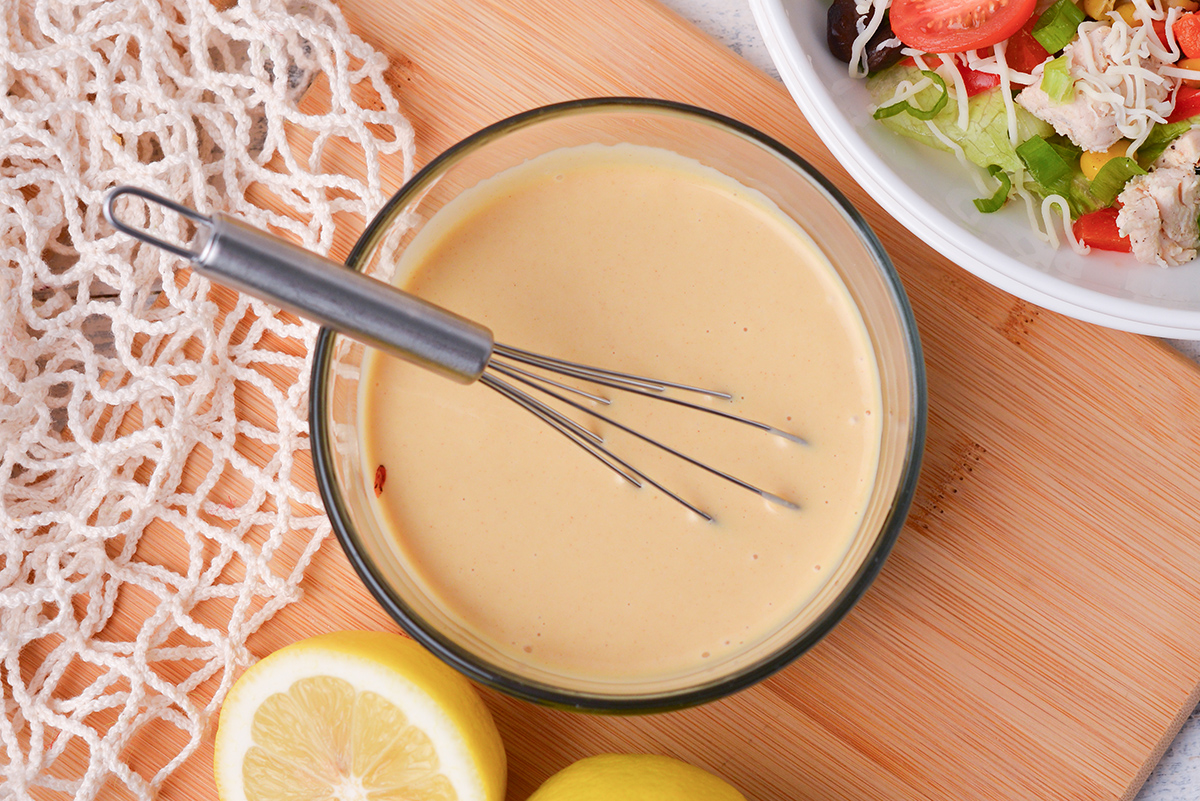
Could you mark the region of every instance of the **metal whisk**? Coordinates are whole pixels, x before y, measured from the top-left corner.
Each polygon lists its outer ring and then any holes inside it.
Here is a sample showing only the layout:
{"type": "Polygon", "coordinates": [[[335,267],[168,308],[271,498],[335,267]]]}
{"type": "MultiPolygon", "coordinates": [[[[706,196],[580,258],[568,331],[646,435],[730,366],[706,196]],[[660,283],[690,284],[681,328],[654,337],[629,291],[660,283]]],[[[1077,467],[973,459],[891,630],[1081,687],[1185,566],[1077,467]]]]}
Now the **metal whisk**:
{"type": "Polygon", "coordinates": [[[220,213],[209,216],[138,187],[123,186],[113,189],[104,200],[104,215],[117,230],[186,259],[203,275],[326,326],[359,341],[466,384],[478,381],[528,410],[638,488],[649,484],[710,522],[713,516],[671,491],[610,450],[600,436],[528,392],[532,390],[615,427],[681,459],[784,507],[798,509],[796,504],[713,467],[652,438],[564,394],[569,393],[606,406],[611,400],[532,371],[529,367],[567,378],[649,397],[732,420],[804,445],[804,439],[778,428],[717,409],[666,395],[668,389],[731,400],[731,394],[569,362],[496,343],[489,328],[220,213]],[[136,196],[180,214],[197,225],[198,234],[190,249],[162,240],[119,219],[114,204],[123,195],[136,196]]]}

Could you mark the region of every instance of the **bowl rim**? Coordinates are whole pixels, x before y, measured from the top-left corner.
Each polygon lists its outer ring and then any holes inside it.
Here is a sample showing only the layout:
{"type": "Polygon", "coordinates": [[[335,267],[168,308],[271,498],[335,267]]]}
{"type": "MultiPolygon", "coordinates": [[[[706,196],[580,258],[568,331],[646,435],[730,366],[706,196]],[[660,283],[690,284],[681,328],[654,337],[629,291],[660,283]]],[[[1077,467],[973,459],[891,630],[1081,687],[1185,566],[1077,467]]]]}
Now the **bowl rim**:
{"type": "Polygon", "coordinates": [[[892,216],[917,237],[956,264],[990,284],[1030,303],[1083,321],[1134,333],[1179,339],[1200,339],[1200,312],[1153,305],[1123,298],[1066,282],[998,251],[985,241],[966,232],[921,197],[868,147],[818,76],[810,58],[795,39],[784,0],[749,0],[750,9],[772,60],[792,98],[827,148],[865,190],[892,216]]]}
{"type": "Polygon", "coordinates": [[[907,296],[889,257],[867,223],[840,192],[796,153],[759,131],[739,121],[699,107],[666,100],[634,97],[594,97],[552,104],[522,112],[488,126],[458,142],[428,163],[400,188],[368,224],[345,263],[350,269],[361,270],[393,218],[445,169],[475,149],[507,133],[550,118],[607,111],[633,111],[680,115],[720,127],[776,153],[813,181],[859,233],[866,247],[873,252],[905,333],[913,420],[892,505],[878,537],[843,591],[806,630],[766,657],[729,675],[693,687],[636,695],[609,694],[567,690],[523,677],[489,663],[466,650],[420,617],[390,586],[361,548],[343,495],[335,480],[331,430],[326,423],[335,332],[322,327],[314,348],[309,401],[310,443],[318,488],[337,539],[355,571],[379,604],[410,636],[467,677],[510,696],[548,706],[579,711],[615,714],[660,712],[686,708],[733,694],[779,671],[817,643],[851,610],[874,580],[899,536],[914,496],[923,455],[927,420],[926,376],[919,335],[907,296]]]}

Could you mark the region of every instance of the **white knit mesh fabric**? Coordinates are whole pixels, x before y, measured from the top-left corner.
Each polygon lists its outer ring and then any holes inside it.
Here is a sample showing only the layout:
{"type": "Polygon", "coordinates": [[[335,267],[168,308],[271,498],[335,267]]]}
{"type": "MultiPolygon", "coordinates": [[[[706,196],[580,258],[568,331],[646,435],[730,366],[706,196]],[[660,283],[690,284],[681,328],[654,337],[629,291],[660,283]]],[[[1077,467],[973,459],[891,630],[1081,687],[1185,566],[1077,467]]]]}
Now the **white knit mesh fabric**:
{"type": "MultiPolygon", "coordinates": [[[[206,212],[221,209],[325,252],[333,241],[334,219],[359,221],[384,203],[377,157],[398,152],[411,169],[413,135],[384,79],[385,59],[351,34],[336,8],[324,1],[288,6],[281,0],[242,0],[234,7],[203,0],[8,0],[0,11],[0,572],[3,799],[151,797],[210,731],[210,717],[249,658],[244,640],[283,606],[300,598],[299,580],[329,528],[307,472],[307,381],[315,328],[206,282],[174,257],[114,232],[100,215],[104,193],[117,184],[136,184],[206,212]],[[331,152],[365,166],[365,182],[342,175],[322,162],[331,152]],[[331,100],[320,109],[300,100],[312,82],[327,82],[331,100]]],[[[187,234],[181,220],[131,203],[125,216],[166,239],[187,234]]]]}

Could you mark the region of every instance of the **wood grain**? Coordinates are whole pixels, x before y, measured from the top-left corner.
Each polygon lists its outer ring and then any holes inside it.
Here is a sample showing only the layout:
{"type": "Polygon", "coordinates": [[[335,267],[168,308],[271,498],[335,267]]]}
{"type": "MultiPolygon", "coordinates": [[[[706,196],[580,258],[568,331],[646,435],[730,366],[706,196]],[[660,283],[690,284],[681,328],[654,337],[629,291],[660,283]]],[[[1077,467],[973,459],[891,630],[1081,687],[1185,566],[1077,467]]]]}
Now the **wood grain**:
{"type": "MultiPolygon", "coordinates": [[[[486,691],[511,757],[509,799],[522,800],[548,775],[581,756],[610,750],[667,753],[711,769],[738,785],[750,799],[1119,799],[1131,797],[1200,696],[1200,465],[1200,376],[1187,361],[1152,340],[1081,324],[1004,295],[945,261],[892,220],[857,187],[817,139],[782,87],[657,5],[628,0],[571,3],[344,0],[341,6],[356,32],[391,58],[389,79],[416,128],[421,163],[482,125],[547,102],[597,95],[646,95],[698,104],[753,124],[797,150],[843,190],[868,219],[896,263],[916,312],[926,352],[931,409],[926,462],[912,515],[888,564],[862,602],[830,636],[784,672],[732,698],[685,712],[633,718],[594,717],[543,709],[486,691]]],[[[250,641],[260,656],[302,636],[340,628],[396,628],[365,593],[332,540],[320,552],[307,574],[304,600],[282,611],[250,641]]],[[[164,798],[213,799],[210,739],[164,788],[164,798]]],[[[353,153],[331,154],[327,169],[359,170],[353,153]]],[[[386,163],[383,174],[397,187],[403,174],[399,163],[386,163]]],[[[355,221],[348,221],[338,247],[353,242],[355,221]]]]}

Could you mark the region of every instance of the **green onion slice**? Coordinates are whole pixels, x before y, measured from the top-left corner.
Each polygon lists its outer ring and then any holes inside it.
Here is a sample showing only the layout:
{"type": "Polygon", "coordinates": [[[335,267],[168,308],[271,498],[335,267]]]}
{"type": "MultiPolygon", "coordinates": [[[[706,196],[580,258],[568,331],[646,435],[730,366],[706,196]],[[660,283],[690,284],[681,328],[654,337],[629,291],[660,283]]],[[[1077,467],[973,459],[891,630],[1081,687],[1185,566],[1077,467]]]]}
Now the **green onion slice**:
{"type": "Polygon", "coordinates": [[[943,78],[935,72],[928,70],[920,70],[921,75],[930,79],[940,91],[940,95],[928,111],[913,106],[906,100],[882,107],[876,110],[873,115],[875,119],[882,119],[902,113],[907,113],[920,120],[930,120],[943,110],[948,100],[948,91],[947,86],[943,78]]]}
{"type": "Polygon", "coordinates": [[[1074,81],[1068,70],[1067,55],[1062,55],[1050,61],[1045,64],[1040,88],[1048,95],[1052,102],[1059,103],[1068,103],[1074,99],[1075,91],[1074,81]]]}
{"type": "Polygon", "coordinates": [[[1200,123],[1195,117],[1189,119],[1167,124],[1159,123],[1152,128],[1150,134],[1139,149],[1137,154],[1140,164],[1151,165],[1174,140],[1200,123]]]}
{"type": "Polygon", "coordinates": [[[989,176],[1000,180],[1001,185],[995,194],[990,198],[984,198],[974,199],[974,204],[981,213],[994,213],[1004,206],[1006,202],[1011,189],[1011,182],[1009,176],[1000,166],[993,164],[988,167],[989,176]]]}
{"type": "Polygon", "coordinates": [[[1106,206],[1111,205],[1129,180],[1134,176],[1146,174],[1146,170],[1141,168],[1134,160],[1127,157],[1117,157],[1104,164],[1090,184],[1091,191],[1100,202],[1106,206]]]}
{"type": "Polygon", "coordinates": [[[1054,139],[1046,140],[1050,147],[1054,149],[1068,164],[1073,164],[1078,162],[1082,154],[1083,150],[1069,141],[1071,140],[1061,137],[1055,137],[1054,139]]]}
{"type": "Polygon", "coordinates": [[[1084,12],[1069,0],[1059,0],[1042,14],[1032,29],[1032,35],[1048,53],[1056,53],[1060,51],[1077,36],[1078,27],[1086,18],[1084,12]]]}
{"type": "Polygon", "coordinates": [[[1035,136],[1018,146],[1016,151],[1033,179],[1046,188],[1054,188],[1064,181],[1068,180],[1072,170],[1072,166],[1055,147],[1040,137],[1035,136]]]}

